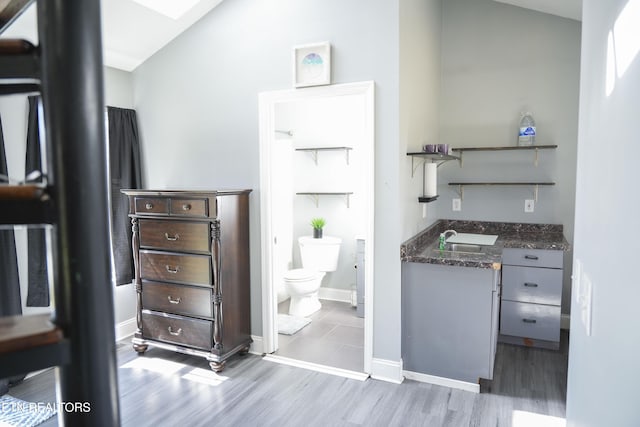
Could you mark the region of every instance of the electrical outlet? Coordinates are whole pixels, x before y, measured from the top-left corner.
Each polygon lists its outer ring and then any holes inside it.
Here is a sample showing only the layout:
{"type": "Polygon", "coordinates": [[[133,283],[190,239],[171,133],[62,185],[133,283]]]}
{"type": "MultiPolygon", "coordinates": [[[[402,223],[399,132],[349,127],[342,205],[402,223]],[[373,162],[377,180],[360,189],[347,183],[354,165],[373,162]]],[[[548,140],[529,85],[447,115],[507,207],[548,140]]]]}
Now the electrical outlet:
{"type": "Polygon", "coordinates": [[[455,198],[453,199],[452,200],[452,210],[455,211],[461,211],[461,199],[459,198],[455,198]]]}
{"type": "Polygon", "coordinates": [[[524,212],[530,213],[534,212],[534,200],[530,199],[526,199],[525,202],[524,212]]]}
{"type": "Polygon", "coordinates": [[[422,206],[422,218],[426,218],[427,214],[427,206],[428,205],[424,204],[422,206]]]}

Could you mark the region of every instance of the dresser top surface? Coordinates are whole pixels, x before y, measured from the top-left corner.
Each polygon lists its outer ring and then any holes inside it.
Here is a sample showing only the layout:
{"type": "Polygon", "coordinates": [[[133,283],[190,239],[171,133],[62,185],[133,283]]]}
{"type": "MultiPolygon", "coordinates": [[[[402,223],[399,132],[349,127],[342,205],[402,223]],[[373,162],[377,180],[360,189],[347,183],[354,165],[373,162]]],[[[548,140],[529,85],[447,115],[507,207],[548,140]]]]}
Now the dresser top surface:
{"type": "Polygon", "coordinates": [[[129,196],[177,196],[181,197],[204,196],[209,197],[219,195],[230,195],[249,194],[253,189],[240,189],[234,190],[230,189],[218,190],[182,190],[164,189],[160,190],[146,189],[122,189],[121,192],[129,196]]]}

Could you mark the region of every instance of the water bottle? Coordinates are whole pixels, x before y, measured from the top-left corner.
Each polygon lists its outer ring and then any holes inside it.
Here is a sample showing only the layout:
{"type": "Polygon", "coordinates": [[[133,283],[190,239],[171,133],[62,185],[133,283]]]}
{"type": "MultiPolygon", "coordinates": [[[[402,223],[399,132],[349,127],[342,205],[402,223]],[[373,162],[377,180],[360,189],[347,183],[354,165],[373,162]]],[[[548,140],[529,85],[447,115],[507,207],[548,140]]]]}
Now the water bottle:
{"type": "Polygon", "coordinates": [[[536,132],[536,128],[534,120],[530,112],[525,112],[527,113],[522,113],[519,130],[518,145],[521,146],[529,146],[535,143],[536,132]]]}

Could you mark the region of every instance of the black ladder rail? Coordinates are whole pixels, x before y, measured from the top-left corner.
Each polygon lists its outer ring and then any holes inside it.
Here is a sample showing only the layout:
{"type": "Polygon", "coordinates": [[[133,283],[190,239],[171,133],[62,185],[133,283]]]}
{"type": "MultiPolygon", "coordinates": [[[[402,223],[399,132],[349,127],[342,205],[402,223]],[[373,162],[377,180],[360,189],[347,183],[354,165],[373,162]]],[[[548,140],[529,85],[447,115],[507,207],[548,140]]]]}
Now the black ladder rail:
{"type": "Polygon", "coordinates": [[[61,400],[71,402],[90,402],[91,412],[69,412],[62,415],[66,425],[114,426],[120,423],[110,258],[109,249],[107,157],[104,115],[103,74],[100,9],[100,0],[38,0],[38,27],[42,73],[42,94],[51,179],[51,191],[57,215],[54,235],[56,322],[64,331],[70,346],[70,363],[59,367],[58,385],[61,400]]]}

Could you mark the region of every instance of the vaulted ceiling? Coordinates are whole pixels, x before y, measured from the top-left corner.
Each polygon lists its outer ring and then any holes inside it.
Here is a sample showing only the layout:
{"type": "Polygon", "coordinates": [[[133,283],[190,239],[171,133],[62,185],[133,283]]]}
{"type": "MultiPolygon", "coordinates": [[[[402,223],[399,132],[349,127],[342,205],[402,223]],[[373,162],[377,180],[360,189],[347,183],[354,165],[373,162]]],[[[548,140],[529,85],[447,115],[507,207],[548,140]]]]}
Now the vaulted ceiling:
{"type": "MultiPolygon", "coordinates": [[[[171,8],[174,4],[159,0],[102,0],[102,28],[105,65],[127,71],[133,70],[160,49],[222,2],[224,0],[180,0],[183,4],[188,3],[192,7],[175,19],[142,5],[164,3],[171,8]]],[[[514,5],[577,20],[581,19],[582,0],[493,0],[499,2],[514,5]]],[[[27,39],[37,43],[35,4],[3,33],[3,37],[18,37],[27,39]]]]}

